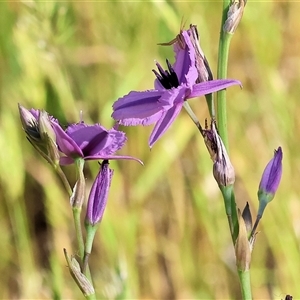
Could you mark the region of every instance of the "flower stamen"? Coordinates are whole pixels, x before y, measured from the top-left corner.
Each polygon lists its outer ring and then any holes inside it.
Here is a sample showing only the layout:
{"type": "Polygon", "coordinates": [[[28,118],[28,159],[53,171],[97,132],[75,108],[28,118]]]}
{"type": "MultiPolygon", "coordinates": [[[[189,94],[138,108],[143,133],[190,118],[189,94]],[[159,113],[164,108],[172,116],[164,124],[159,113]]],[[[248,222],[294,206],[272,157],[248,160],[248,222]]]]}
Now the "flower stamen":
{"type": "Polygon", "coordinates": [[[156,65],[158,69],[159,72],[153,69],[153,72],[161,84],[165,89],[177,88],[179,85],[179,81],[176,73],[168,60],[166,60],[168,66],[168,70],[164,70],[159,63],[156,63],[156,65]]]}

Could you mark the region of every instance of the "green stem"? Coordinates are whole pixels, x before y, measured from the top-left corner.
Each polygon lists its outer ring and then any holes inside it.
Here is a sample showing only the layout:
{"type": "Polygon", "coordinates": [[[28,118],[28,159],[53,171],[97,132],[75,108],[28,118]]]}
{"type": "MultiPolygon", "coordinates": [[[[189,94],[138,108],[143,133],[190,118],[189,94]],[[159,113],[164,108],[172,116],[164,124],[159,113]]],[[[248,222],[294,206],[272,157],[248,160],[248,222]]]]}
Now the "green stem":
{"type": "MultiPolygon", "coordinates": [[[[231,0],[223,0],[223,10],[220,34],[218,62],[217,79],[227,79],[227,71],[230,43],[232,35],[223,31],[223,26],[225,23],[231,0]]],[[[225,208],[230,228],[233,244],[235,244],[239,232],[238,221],[235,198],[233,186],[224,187],[220,187],[224,198],[225,208]]],[[[217,121],[219,134],[229,154],[228,132],[227,125],[227,116],[226,89],[221,91],[217,92],[217,121]]],[[[238,270],[242,295],[242,300],[248,300],[252,299],[251,291],[250,274],[250,270],[242,271],[238,270]]]]}
{"type": "Polygon", "coordinates": [[[238,274],[240,282],[242,295],[242,299],[245,300],[251,300],[252,298],[251,287],[250,272],[249,270],[245,271],[242,271],[238,270],[238,274]]]}
{"type": "Polygon", "coordinates": [[[85,247],[84,251],[83,266],[83,273],[85,272],[85,268],[88,266],[88,262],[89,256],[91,252],[94,239],[96,232],[98,228],[98,224],[94,225],[92,225],[88,224],[87,226],[86,224],[86,231],[87,233],[85,247]]]}
{"type": "Polygon", "coordinates": [[[72,193],[72,189],[64,173],[60,167],[61,166],[56,167],[54,166],[56,172],[59,176],[69,196],[71,197],[72,193]]]}
{"type": "MultiPolygon", "coordinates": [[[[223,31],[223,25],[227,17],[228,7],[229,9],[230,0],[223,0],[223,15],[222,17],[221,28],[219,46],[218,64],[217,77],[219,79],[227,79],[227,72],[228,58],[230,43],[232,35],[227,33],[223,31]]],[[[228,152],[228,143],[227,120],[226,97],[226,90],[222,90],[217,92],[217,121],[219,133],[228,152]]]]}
{"type": "MultiPolygon", "coordinates": [[[[84,260],[85,254],[85,250],[82,230],[81,221],[80,214],[81,216],[81,208],[75,207],[73,207],[72,210],[73,210],[73,214],[75,229],[77,242],[79,250],[79,253],[81,261],[82,263],[84,260]]],[[[91,274],[88,265],[86,265],[85,268],[85,272],[84,272],[88,279],[92,282],[91,274]]]]}
{"type": "Polygon", "coordinates": [[[183,106],[196,126],[200,132],[201,134],[202,136],[203,134],[203,130],[199,121],[197,117],[194,113],[187,101],[185,101],[183,105],[183,106]]]}
{"type": "Polygon", "coordinates": [[[77,243],[78,245],[80,258],[82,259],[84,255],[84,243],[82,231],[81,220],[80,216],[81,214],[81,208],[75,207],[72,208],[74,221],[76,235],[77,243]]]}
{"type": "Polygon", "coordinates": [[[85,295],[85,298],[89,300],[96,300],[96,295],[95,294],[91,294],[89,295],[85,295]]]}
{"type": "Polygon", "coordinates": [[[215,118],[215,111],[213,99],[213,94],[208,94],[206,95],[205,95],[208,108],[209,112],[211,118],[215,118]]]}
{"type": "Polygon", "coordinates": [[[235,197],[233,187],[233,185],[232,185],[224,187],[225,186],[219,186],[223,196],[225,208],[226,213],[232,238],[233,244],[235,244],[238,234],[239,229],[238,228],[238,219],[236,207],[235,197]]]}

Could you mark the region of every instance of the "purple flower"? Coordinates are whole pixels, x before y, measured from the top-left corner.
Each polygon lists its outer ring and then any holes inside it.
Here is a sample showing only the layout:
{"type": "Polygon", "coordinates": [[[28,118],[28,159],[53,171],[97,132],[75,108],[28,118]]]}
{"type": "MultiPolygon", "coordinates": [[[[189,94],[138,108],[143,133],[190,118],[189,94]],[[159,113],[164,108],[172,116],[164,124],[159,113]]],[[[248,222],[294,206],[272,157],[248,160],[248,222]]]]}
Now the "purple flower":
{"type": "Polygon", "coordinates": [[[278,188],[281,179],[282,173],[282,159],[283,155],[281,147],[277,147],[279,148],[274,152],[274,156],[271,160],[267,165],[263,173],[260,183],[259,188],[259,192],[267,194],[271,194],[273,197],[276,192],[278,188]]]}
{"type": "Polygon", "coordinates": [[[107,201],[109,191],[113,174],[113,170],[109,168],[108,160],[104,160],[102,164],[98,174],[93,184],[89,197],[87,206],[86,221],[87,224],[91,224],[93,226],[100,222],[103,216],[107,201]]]}
{"type": "Polygon", "coordinates": [[[149,140],[149,146],[152,147],[157,140],[163,135],[173,122],[181,110],[185,101],[191,98],[197,97],[227,88],[232,85],[241,84],[238,80],[215,80],[199,83],[195,83],[198,78],[198,73],[195,64],[195,51],[188,34],[186,30],[181,33],[186,43],[185,51],[179,47],[175,47],[176,56],[176,60],[173,66],[167,60],[168,70],[164,70],[160,64],[156,63],[159,72],[153,70],[156,77],[154,85],[155,89],[142,92],[132,91],[127,95],[117,100],[113,105],[113,112],[112,116],[118,123],[126,126],[145,125],[156,123],[149,140]]]}
{"type": "Polygon", "coordinates": [[[77,124],[72,124],[64,131],[58,123],[59,122],[51,122],[56,135],[56,142],[60,151],[65,155],[60,160],[60,164],[65,165],[73,163],[75,158],[82,158],[86,160],[100,160],[123,159],[130,159],[139,161],[141,164],[141,161],[135,158],[128,156],[118,156],[113,153],[122,148],[126,141],[125,133],[114,129],[107,130],[102,126],[98,124],[92,125],[88,125],[82,122],[77,124]]]}

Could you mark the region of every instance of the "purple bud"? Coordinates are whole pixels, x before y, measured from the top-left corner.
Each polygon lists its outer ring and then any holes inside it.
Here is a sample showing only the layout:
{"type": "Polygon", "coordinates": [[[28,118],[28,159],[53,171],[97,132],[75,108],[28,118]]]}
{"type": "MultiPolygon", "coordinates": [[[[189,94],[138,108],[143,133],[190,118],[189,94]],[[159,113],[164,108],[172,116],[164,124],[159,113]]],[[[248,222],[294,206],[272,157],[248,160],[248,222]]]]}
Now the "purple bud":
{"type": "Polygon", "coordinates": [[[95,225],[101,221],[106,205],[109,191],[111,183],[113,172],[114,171],[109,168],[109,164],[107,160],[104,160],[102,164],[99,172],[92,186],[88,201],[87,208],[86,220],[85,220],[87,224],[95,225]]]}
{"type": "Polygon", "coordinates": [[[262,192],[267,194],[271,194],[274,196],[278,188],[281,179],[282,173],[282,159],[283,155],[281,147],[280,147],[274,152],[274,156],[271,160],[267,165],[263,173],[260,183],[259,188],[259,192],[262,192]]]}

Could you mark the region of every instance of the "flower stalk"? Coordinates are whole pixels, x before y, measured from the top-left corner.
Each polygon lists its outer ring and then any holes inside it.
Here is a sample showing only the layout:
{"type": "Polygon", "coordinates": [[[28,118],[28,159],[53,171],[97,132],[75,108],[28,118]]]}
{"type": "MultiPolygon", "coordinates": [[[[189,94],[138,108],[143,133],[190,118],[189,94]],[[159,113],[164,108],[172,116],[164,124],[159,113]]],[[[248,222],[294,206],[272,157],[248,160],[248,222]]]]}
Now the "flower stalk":
{"type": "MultiPolygon", "coordinates": [[[[217,79],[223,79],[227,78],[227,73],[229,50],[232,36],[241,18],[241,14],[239,19],[235,18],[234,24],[227,21],[233,17],[232,13],[235,7],[235,1],[227,0],[223,0],[223,8],[221,26],[219,44],[218,66],[217,73],[217,79]],[[228,14],[230,10],[230,16],[228,14]]],[[[232,237],[233,244],[237,247],[237,243],[240,243],[239,238],[239,225],[234,192],[233,185],[226,187],[219,185],[221,191],[224,199],[225,209],[228,219],[230,230],[232,237]]],[[[221,139],[223,142],[228,154],[229,154],[228,132],[227,123],[227,113],[226,90],[221,90],[217,92],[217,120],[218,128],[221,139]]],[[[236,257],[237,261],[237,269],[239,277],[242,294],[242,299],[252,299],[251,291],[250,274],[249,269],[241,269],[238,265],[238,257],[236,257]]],[[[250,254],[250,260],[251,258],[251,252],[250,254]]]]}

